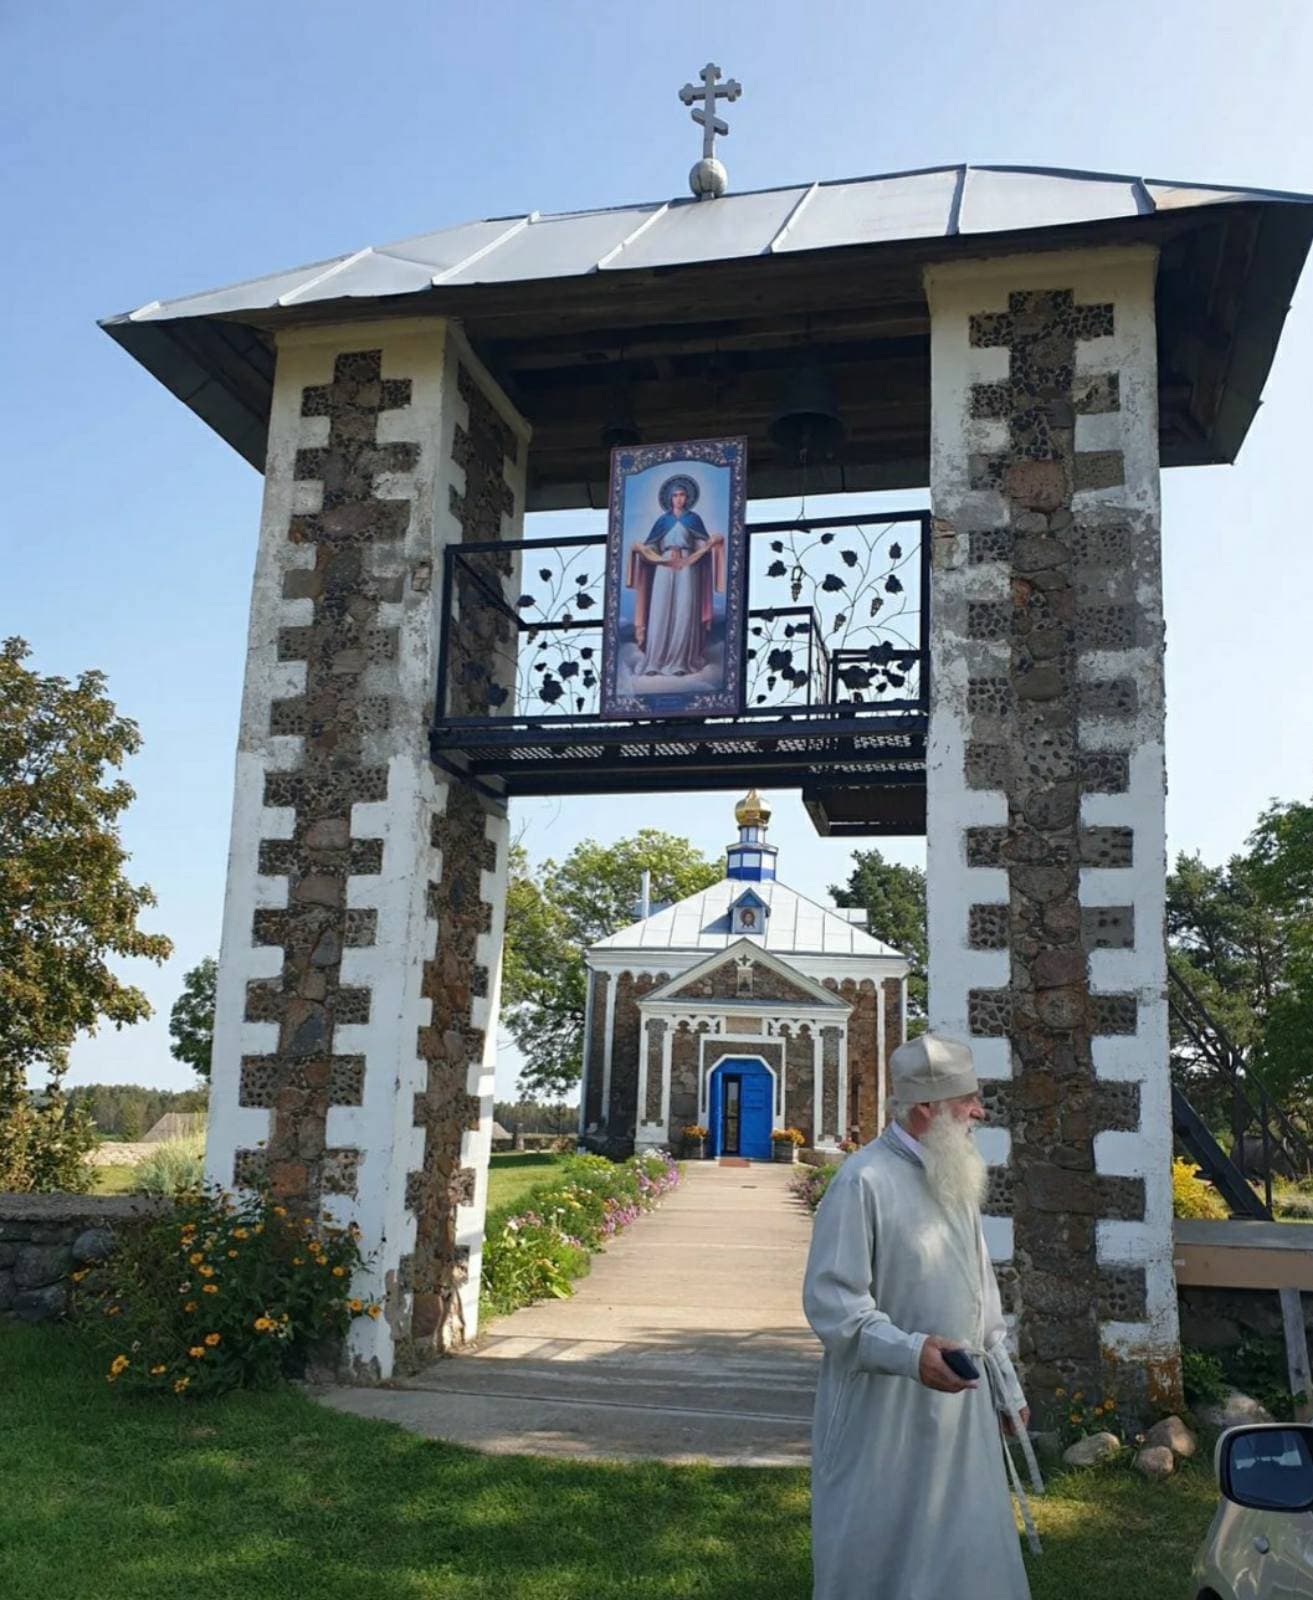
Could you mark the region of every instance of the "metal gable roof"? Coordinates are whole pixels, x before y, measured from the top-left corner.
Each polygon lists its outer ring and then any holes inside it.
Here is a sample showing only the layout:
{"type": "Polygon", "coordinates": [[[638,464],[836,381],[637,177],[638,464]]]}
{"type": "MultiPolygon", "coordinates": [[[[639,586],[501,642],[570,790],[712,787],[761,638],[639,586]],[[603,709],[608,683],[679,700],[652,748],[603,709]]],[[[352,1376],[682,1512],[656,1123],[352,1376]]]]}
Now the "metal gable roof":
{"type": "MultiPolygon", "coordinates": [[[[835,344],[834,360],[892,364],[875,387],[894,374],[900,409],[893,420],[851,403],[854,442],[818,492],[922,485],[928,473],[928,398],[920,366],[929,363],[919,276],[925,263],[960,256],[1143,239],[1164,250],[1159,286],[1160,390],[1164,466],[1233,461],[1255,412],[1313,232],[1313,197],[1271,190],[1158,181],[1134,176],[1028,167],[960,165],[731,194],[705,204],[689,198],[551,215],[534,212],[465,223],[181,298],[153,301],[102,323],[108,333],[256,468],[263,470],[273,386],[274,335],[281,326],[409,314],[460,318],[472,344],[536,429],[527,510],[604,504],[606,452],[599,446],[607,395],[589,362],[624,363],[626,340],[677,356],[695,311],[704,342],[728,326],[725,360],[748,386],[789,355],[789,315],[813,307],[817,347],[835,344]],[[736,322],[755,317],[763,327],[741,330],[747,356],[738,352],[736,322]]],[[[752,437],[754,486],[761,497],[796,492],[796,475],[775,459],[763,436],[752,437]]],[[[649,379],[633,372],[636,413],[642,411],[649,379]]],[[[695,433],[717,420],[699,413],[688,422],[695,433]]],[[[652,404],[663,415],[659,371],[652,404]]]]}
{"type": "Polygon", "coordinates": [[[1156,212],[1257,201],[1309,204],[1313,197],[1276,191],[1165,182],[1143,178],[1037,168],[958,166],[736,194],[705,204],[690,198],[593,211],[543,215],[539,213],[467,223],[177,299],[155,300],[104,323],[107,328],[315,304],[343,299],[387,297],[445,287],[548,279],[911,239],[999,233],[1148,215],[1156,212]]]}
{"type": "Polygon", "coordinates": [[[594,944],[589,953],[683,951],[721,951],[748,939],[770,953],[784,956],[805,954],[905,960],[901,953],[848,921],[844,915],[819,905],[775,879],[751,885],[770,910],[764,937],[732,933],[729,907],[740,898],[744,887],[742,880],[724,880],[594,944]]]}

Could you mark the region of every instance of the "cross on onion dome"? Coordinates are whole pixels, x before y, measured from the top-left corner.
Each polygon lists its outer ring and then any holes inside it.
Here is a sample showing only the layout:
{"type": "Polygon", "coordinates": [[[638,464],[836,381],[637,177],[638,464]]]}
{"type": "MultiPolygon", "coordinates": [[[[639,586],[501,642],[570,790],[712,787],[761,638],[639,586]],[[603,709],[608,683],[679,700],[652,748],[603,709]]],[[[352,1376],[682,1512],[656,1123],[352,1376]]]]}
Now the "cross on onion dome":
{"type": "Polygon", "coordinates": [[[687,82],[679,92],[680,101],[691,108],[691,118],[703,128],[703,155],[690,171],[689,180],[692,192],[700,199],[711,199],[723,194],[727,188],[728,176],[726,169],[714,154],[716,135],[727,136],[729,132],[728,124],[714,113],[717,100],[722,99],[733,102],[742,94],[742,85],[732,77],[722,84],[718,82],[722,72],[716,64],[708,63],[701,71],[702,88],[687,82]],[[704,103],[701,107],[693,104],[700,99],[704,103]]]}

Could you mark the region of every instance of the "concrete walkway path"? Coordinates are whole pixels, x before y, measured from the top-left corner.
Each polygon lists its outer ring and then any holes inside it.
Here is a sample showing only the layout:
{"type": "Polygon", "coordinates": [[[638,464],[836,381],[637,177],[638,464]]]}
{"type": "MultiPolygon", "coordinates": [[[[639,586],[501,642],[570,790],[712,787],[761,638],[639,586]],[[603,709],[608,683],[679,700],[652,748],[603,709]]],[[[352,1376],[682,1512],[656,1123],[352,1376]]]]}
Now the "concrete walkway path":
{"type": "Polygon", "coordinates": [[[636,1459],[764,1466],[806,1464],[819,1347],[801,1315],[801,1284],[812,1225],[803,1205],[788,1193],[789,1167],[767,1164],[733,1169],[706,1162],[685,1164],[682,1185],[599,1254],[572,1299],[535,1304],[494,1322],[476,1348],[386,1388],[329,1388],[321,1398],[336,1409],[395,1422],[414,1431],[490,1451],[594,1459],[636,1459]]]}

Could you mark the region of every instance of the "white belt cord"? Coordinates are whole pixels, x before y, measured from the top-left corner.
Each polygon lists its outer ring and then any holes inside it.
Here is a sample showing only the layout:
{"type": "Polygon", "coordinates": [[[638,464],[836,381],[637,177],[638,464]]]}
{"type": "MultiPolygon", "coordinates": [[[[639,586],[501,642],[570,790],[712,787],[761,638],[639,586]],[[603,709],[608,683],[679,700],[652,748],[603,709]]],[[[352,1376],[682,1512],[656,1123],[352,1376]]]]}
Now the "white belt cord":
{"type": "Polygon", "coordinates": [[[982,1359],[995,1410],[1000,1416],[1000,1431],[1010,1484],[1019,1506],[1029,1546],[1033,1554],[1041,1554],[1042,1548],[1029,1501],[1010,1447],[1008,1435],[1001,1425],[1005,1414],[1012,1427],[1012,1437],[1019,1441],[1035,1495],[1041,1495],[1046,1491],[1031,1441],[1012,1396],[996,1346],[992,1350],[968,1352],[982,1359]]]}

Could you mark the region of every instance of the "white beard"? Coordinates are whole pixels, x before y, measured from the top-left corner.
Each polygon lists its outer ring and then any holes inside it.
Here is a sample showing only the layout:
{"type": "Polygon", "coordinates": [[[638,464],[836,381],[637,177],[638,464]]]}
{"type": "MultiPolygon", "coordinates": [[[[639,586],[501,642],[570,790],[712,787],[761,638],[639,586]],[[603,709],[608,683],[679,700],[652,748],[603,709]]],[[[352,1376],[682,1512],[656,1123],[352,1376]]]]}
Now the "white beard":
{"type": "Polygon", "coordinates": [[[988,1180],[987,1165],[973,1144],[971,1123],[957,1119],[950,1112],[941,1111],[919,1137],[925,1174],[929,1187],[945,1210],[951,1212],[980,1207],[985,1197],[988,1180]]]}

